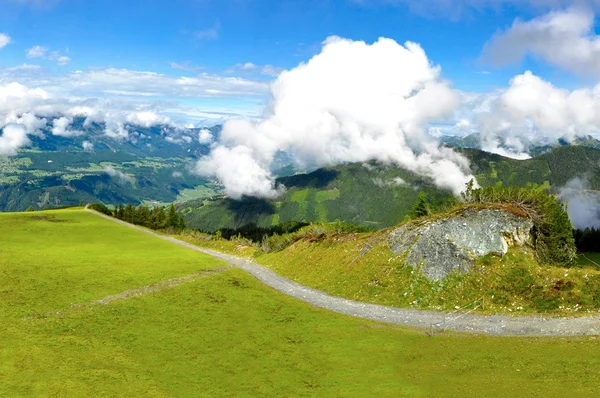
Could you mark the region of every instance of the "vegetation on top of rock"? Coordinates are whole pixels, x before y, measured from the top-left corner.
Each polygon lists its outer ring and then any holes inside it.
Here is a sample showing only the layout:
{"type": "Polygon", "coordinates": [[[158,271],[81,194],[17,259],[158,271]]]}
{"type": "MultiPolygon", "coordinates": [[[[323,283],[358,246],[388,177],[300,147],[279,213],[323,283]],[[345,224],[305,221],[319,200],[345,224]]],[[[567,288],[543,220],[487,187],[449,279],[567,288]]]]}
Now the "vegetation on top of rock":
{"type": "Polygon", "coordinates": [[[466,204],[477,204],[504,203],[509,205],[508,209],[512,210],[517,214],[526,216],[534,222],[532,232],[534,240],[534,246],[538,261],[544,264],[560,265],[565,266],[572,265],[576,257],[577,252],[573,235],[573,228],[567,213],[566,206],[558,201],[556,197],[543,189],[530,189],[519,187],[500,187],[496,186],[474,189],[472,180],[463,193],[462,197],[466,204]]]}

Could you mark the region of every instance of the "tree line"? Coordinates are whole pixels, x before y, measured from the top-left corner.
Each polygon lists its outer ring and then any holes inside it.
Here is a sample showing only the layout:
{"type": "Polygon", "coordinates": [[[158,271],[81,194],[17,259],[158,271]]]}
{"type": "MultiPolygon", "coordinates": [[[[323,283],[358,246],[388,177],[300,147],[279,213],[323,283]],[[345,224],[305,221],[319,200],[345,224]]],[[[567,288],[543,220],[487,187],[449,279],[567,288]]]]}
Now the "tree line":
{"type": "Polygon", "coordinates": [[[113,210],[100,203],[91,203],[88,207],[94,210],[127,222],[155,230],[166,229],[184,230],[186,226],[182,215],[176,211],[175,207],[172,203],[166,210],[164,206],[158,206],[150,207],[146,205],[135,206],[131,204],[119,205],[113,210]]]}
{"type": "Polygon", "coordinates": [[[600,229],[592,228],[587,228],[582,230],[580,229],[574,231],[574,237],[577,248],[580,252],[600,252],[600,229]]]}

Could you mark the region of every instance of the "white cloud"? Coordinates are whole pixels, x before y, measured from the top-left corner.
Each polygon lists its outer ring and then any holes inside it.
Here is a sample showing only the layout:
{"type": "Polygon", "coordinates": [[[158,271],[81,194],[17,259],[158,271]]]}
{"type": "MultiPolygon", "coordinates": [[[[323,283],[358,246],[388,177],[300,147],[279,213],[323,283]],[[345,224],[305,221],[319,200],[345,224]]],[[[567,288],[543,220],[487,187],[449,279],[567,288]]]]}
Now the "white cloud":
{"type": "Polygon", "coordinates": [[[94,151],[94,147],[93,143],[92,143],[88,141],[84,141],[82,144],[82,147],[84,151],[88,152],[92,152],[94,151]]]}
{"type": "Polygon", "coordinates": [[[195,65],[190,61],[186,61],[182,63],[173,62],[169,62],[170,67],[173,69],[178,70],[182,70],[190,72],[197,72],[204,69],[204,67],[195,65]]]}
{"type": "Polygon", "coordinates": [[[210,28],[194,32],[194,35],[197,39],[202,40],[214,40],[218,38],[221,27],[221,24],[219,20],[217,20],[214,25],[210,28]]]}
{"type": "Polygon", "coordinates": [[[83,134],[83,132],[76,130],[72,130],[68,128],[73,122],[73,118],[63,116],[63,117],[58,118],[53,121],[53,126],[51,130],[51,133],[56,136],[67,137],[71,137],[78,136],[83,134]]]}
{"type": "Polygon", "coordinates": [[[162,116],[150,111],[144,111],[140,112],[134,112],[129,114],[126,119],[128,123],[139,125],[145,127],[149,127],[157,125],[170,124],[170,120],[168,117],[162,116]]]}
{"type": "Polygon", "coordinates": [[[119,182],[123,183],[127,182],[128,183],[132,183],[132,185],[134,181],[133,177],[121,171],[116,169],[112,166],[108,165],[104,167],[105,174],[106,173],[112,177],[117,179],[119,182]]]}
{"type": "Polygon", "coordinates": [[[70,57],[63,55],[58,51],[54,51],[48,56],[48,60],[55,62],[56,64],[60,66],[64,66],[70,63],[71,59],[70,57]]]}
{"type": "Polygon", "coordinates": [[[237,66],[239,69],[248,71],[249,70],[253,70],[257,68],[257,65],[254,64],[250,62],[249,62],[242,64],[238,64],[237,66]]]}
{"type": "Polygon", "coordinates": [[[267,76],[275,77],[285,70],[284,68],[277,67],[270,65],[264,65],[261,70],[261,74],[267,76]]]}
{"type": "Polygon", "coordinates": [[[589,183],[584,179],[576,178],[569,181],[560,191],[560,198],[567,203],[569,217],[574,227],[579,229],[592,228],[600,228],[600,195],[598,192],[589,190],[589,183]]]}
{"type": "Polygon", "coordinates": [[[47,50],[47,48],[37,45],[33,47],[26,50],[26,54],[27,58],[40,58],[45,57],[47,50]]]}
{"type": "Polygon", "coordinates": [[[218,177],[224,185],[226,193],[235,199],[245,195],[274,197],[281,191],[268,171],[276,151],[283,150],[291,154],[299,166],[320,166],[352,161],[364,161],[372,159],[398,164],[421,175],[429,177],[439,186],[459,193],[472,176],[468,170],[468,160],[447,148],[441,148],[426,135],[424,127],[427,123],[450,114],[458,105],[459,97],[440,77],[440,68],[432,65],[419,45],[409,42],[403,46],[390,39],[381,39],[372,45],[331,36],[325,41],[321,53],[292,70],[283,72],[272,86],[272,100],[265,119],[257,124],[246,120],[233,120],[226,123],[221,134],[221,143],[214,148],[210,155],[198,161],[197,170],[201,175],[218,177]]]}
{"type": "Polygon", "coordinates": [[[30,145],[31,142],[27,136],[26,130],[24,126],[17,124],[9,124],[4,127],[0,136],[0,155],[16,155],[18,149],[24,146],[30,145]]]}
{"type": "Polygon", "coordinates": [[[529,21],[522,21],[517,19],[509,29],[494,36],[486,45],[484,51],[484,58],[496,65],[505,65],[515,63],[528,55],[542,59],[565,70],[580,75],[600,78],[600,37],[594,33],[594,14],[590,10],[575,8],[562,11],[555,11],[529,21]]]}
{"type": "Polygon", "coordinates": [[[0,49],[1,49],[8,45],[11,41],[11,37],[8,35],[4,33],[0,33],[0,49]]]}
{"type": "Polygon", "coordinates": [[[18,71],[32,71],[41,69],[41,65],[34,65],[28,64],[24,64],[6,68],[6,70],[11,72],[18,71]]]}
{"type": "Polygon", "coordinates": [[[534,144],[553,144],[560,138],[571,140],[575,137],[598,133],[600,125],[600,85],[590,88],[584,88],[571,91],[559,88],[528,71],[511,79],[510,86],[498,96],[494,96],[489,104],[489,108],[476,114],[474,117],[482,136],[482,145],[485,150],[520,158],[527,157],[526,151],[534,144]],[[500,146],[502,142],[507,149],[503,152],[500,146]]]}
{"type": "Polygon", "coordinates": [[[198,135],[198,140],[200,144],[208,144],[212,142],[213,138],[211,131],[206,129],[201,129],[198,135]]]}
{"type": "Polygon", "coordinates": [[[14,112],[6,114],[3,124],[0,120],[0,127],[13,123],[14,124],[18,124],[23,126],[28,134],[33,134],[37,135],[41,134],[40,129],[44,128],[47,124],[47,120],[44,118],[37,118],[34,114],[30,113],[25,113],[21,115],[18,115],[14,112]]]}

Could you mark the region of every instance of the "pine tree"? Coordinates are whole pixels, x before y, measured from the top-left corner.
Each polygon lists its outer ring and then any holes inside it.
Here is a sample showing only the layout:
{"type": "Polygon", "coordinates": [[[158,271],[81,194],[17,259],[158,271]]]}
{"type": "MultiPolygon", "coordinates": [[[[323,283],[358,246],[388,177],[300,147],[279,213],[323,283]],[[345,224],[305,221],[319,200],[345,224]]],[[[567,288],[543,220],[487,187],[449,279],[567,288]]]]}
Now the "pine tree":
{"type": "Polygon", "coordinates": [[[167,217],[167,221],[166,225],[167,227],[178,228],[179,222],[179,217],[174,205],[175,204],[170,204],[167,217]]]}
{"type": "Polygon", "coordinates": [[[411,211],[411,218],[418,218],[430,215],[431,211],[430,210],[430,206],[425,193],[421,192],[418,196],[417,200],[411,211]]]}
{"type": "Polygon", "coordinates": [[[176,227],[180,230],[184,230],[186,227],[186,225],[182,214],[179,214],[178,226],[176,227]]]}

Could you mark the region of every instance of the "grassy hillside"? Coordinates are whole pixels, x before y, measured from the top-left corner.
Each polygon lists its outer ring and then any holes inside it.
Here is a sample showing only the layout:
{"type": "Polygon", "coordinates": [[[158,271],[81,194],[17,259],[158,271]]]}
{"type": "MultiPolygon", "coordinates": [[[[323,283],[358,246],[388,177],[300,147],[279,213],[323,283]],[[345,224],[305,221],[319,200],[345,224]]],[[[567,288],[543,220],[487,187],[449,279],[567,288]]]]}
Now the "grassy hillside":
{"type": "MultiPolygon", "coordinates": [[[[338,220],[381,229],[399,223],[408,215],[420,192],[425,192],[434,205],[451,199],[450,193],[437,189],[430,182],[396,166],[387,166],[374,163],[362,164],[356,163],[278,179],[288,190],[281,198],[271,201],[249,198],[239,201],[220,198],[187,202],[180,206],[188,226],[206,231],[212,231],[222,228],[237,228],[250,223],[266,226],[291,221],[324,222],[338,220]]],[[[516,160],[474,149],[460,150],[470,159],[473,172],[481,186],[501,185],[506,186],[546,186],[561,187],[574,177],[588,177],[592,189],[600,190],[600,150],[579,146],[563,146],[543,155],[527,160],[516,160]]]]}
{"type": "Polygon", "coordinates": [[[441,191],[427,181],[411,172],[392,166],[373,163],[358,163],[317,170],[311,173],[281,178],[277,181],[287,187],[286,193],[279,199],[272,201],[253,198],[246,198],[240,201],[221,199],[192,201],[179,205],[188,226],[208,231],[213,231],[223,227],[237,228],[250,223],[266,226],[292,221],[325,222],[339,219],[348,222],[375,228],[380,228],[392,225],[400,221],[408,214],[421,191],[425,192],[432,203],[439,204],[449,200],[452,196],[447,192],[441,191]]]}
{"type": "Polygon", "coordinates": [[[430,338],[423,333],[358,320],[314,308],[268,289],[238,269],[210,273],[189,283],[132,298],[101,305],[88,304],[93,300],[162,280],[221,266],[220,262],[78,210],[21,214],[0,214],[0,240],[4,243],[0,252],[0,325],[0,395],[5,396],[444,396],[503,397],[519,391],[520,396],[595,396],[600,385],[598,377],[600,340],[593,338],[496,338],[446,333],[430,338]],[[84,303],[81,307],[69,308],[74,303],[84,303]],[[38,315],[61,310],[60,314],[38,315]]]}
{"type": "Polygon", "coordinates": [[[254,245],[245,240],[225,240],[194,233],[182,236],[184,240],[197,245],[247,257],[297,282],[326,292],[332,295],[354,300],[401,307],[453,311],[456,306],[472,308],[469,303],[485,301],[485,308],[480,310],[489,313],[551,313],[569,316],[577,314],[596,313],[600,310],[600,270],[596,265],[581,261],[579,267],[563,267],[539,265],[531,248],[513,248],[503,257],[491,254],[476,260],[473,271],[466,274],[456,273],[439,282],[434,282],[422,276],[418,270],[404,263],[404,258],[395,254],[390,250],[387,239],[390,229],[375,232],[357,233],[347,233],[334,224],[325,224],[310,226],[283,237],[290,244],[282,250],[269,250],[268,244],[254,245]]]}

